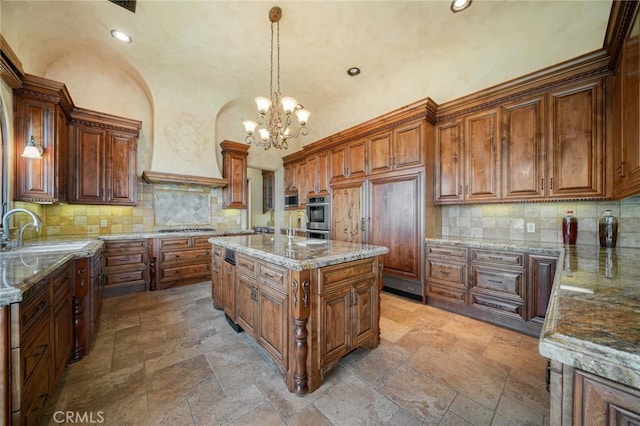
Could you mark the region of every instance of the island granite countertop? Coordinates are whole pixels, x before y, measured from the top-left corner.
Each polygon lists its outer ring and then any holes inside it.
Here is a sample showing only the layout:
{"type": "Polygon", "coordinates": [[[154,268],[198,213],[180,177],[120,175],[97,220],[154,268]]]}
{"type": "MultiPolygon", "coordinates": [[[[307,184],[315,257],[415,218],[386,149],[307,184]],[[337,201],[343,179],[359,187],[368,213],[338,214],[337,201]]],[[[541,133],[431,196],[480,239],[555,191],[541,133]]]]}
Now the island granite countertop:
{"type": "Polygon", "coordinates": [[[507,240],[503,241],[478,238],[439,237],[425,239],[426,242],[448,245],[507,251],[515,251],[558,256],[559,259],[549,304],[539,342],[539,351],[541,355],[579,369],[640,389],[640,248],[604,248],[592,245],[568,245],[507,240]]]}
{"type": "Polygon", "coordinates": [[[240,253],[293,270],[299,271],[317,268],[385,254],[389,252],[387,247],[327,240],[310,239],[298,237],[293,238],[290,245],[287,236],[271,234],[258,234],[260,235],[221,237],[213,237],[209,239],[212,244],[235,250],[240,253]]]}

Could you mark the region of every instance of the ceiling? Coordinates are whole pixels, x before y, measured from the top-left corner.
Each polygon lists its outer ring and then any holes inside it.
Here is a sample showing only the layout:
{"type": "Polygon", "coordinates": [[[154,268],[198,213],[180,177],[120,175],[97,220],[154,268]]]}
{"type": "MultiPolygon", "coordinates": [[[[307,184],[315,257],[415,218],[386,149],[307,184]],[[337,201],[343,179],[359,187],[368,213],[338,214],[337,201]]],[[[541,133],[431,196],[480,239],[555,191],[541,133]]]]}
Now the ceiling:
{"type": "MultiPolygon", "coordinates": [[[[119,109],[133,108],[125,100],[109,101],[115,90],[87,92],[72,70],[81,62],[107,64],[139,86],[150,104],[143,117],[124,111],[133,118],[152,118],[153,128],[147,131],[161,140],[161,130],[170,117],[184,111],[215,123],[215,139],[243,140],[242,118],[255,118],[254,96],[269,94],[269,9],[276,4],[282,8],[281,32],[282,94],[293,96],[311,112],[310,133],[302,144],[314,141],[428,96],[439,104],[574,57],[601,48],[612,1],[502,1],[474,0],[470,8],[460,13],[451,13],[448,1],[178,1],[138,0],[135,14],[105,0],[81,1],[0,1],[1,32],[23,64],[25,72],[65,81],[75,102],[81,106],[125,116],[119,109]],[[121,44],[110,36],[110,29],[122,29],[134,38],[130,45],[121,44]],[[362,68],[361,76],[349,77],[345,71],[353,65],[362,68]]],[[[96,66],[85,66],[81,74],[98,80],[103,78],[96,66]]]]}

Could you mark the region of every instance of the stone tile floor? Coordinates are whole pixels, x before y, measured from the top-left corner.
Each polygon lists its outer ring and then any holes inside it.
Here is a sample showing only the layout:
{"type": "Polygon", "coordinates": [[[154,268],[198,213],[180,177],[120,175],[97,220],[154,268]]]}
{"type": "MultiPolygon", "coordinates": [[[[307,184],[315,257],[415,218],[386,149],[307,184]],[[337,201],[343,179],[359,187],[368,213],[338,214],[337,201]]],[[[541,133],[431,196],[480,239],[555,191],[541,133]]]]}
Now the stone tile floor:
{"type": "Polygon", "coordinates": [[[195,285],[104,299],[101,326],[91,354],[67,369],[49,406],[45,423],[54,426],[65,412],[75,413],[76,420],[111,425],[305,425],[548,425],[549,395],[545,389],[546,360],[537,353],[537,339],[428,306],[387,293],[382,294],[381,345],[375,350],[357,350],[346,356],[318,390],[307,396],[290,395],[273,365],[245,333],[236,334],[227,323],[222,312],[213,309],[210,297],[210,282],[195,285]]]}

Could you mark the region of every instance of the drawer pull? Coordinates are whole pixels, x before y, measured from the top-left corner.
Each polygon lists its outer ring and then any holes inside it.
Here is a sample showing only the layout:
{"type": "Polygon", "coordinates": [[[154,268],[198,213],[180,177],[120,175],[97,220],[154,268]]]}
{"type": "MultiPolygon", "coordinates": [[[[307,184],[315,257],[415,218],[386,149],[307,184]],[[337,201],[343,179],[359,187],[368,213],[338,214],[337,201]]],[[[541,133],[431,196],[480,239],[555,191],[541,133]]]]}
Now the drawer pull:
{"type": "Polygon", "coordinates": [[[488,256],[489,259],[494,260],[498,260],[502,261],[503,259],[503,257],[499,256],[488,256]]]}
{"type": "Polygon", "coordinates": [[[451,275],[451,272],[447,271],[440,271],[441,274],[444,275],[448,276],[451,275]]]}
{"type": "Polygon", "coordinates": [[[450,255],[453,254],[449,251],[441,251],[438,253],[445,255],[450,255]]]}
{"type": "Polygon", "coordinates": [[[48,302],[46,301],[42,301],[37,307],[34,311],[30,317],[28,317],[25,313],[23,316],[23,322],[25,323],[29,321],[31,319],[36,317],[40,311],[45,310],[48,306],[48,302]]]}
{"type": "Polygon", "coordinates": [[[39,350],[34,356],[35,358],[39,358],[43,356],[46,352],[48,347],[48,344],[44,344],[40,346],[39,350]]]}
{"type": "Polygon", "coordinates": [[[488,281],[495,284],[503,284],[503,282],[502,281],[494,280],[489,279],[488,281]]]}
{"type": "Polygon", "coordinates": [[[271,273],[267,272],[263,272],[264,276],[269,277],[267,278],[275,279],[275,275],[271,273]]]}

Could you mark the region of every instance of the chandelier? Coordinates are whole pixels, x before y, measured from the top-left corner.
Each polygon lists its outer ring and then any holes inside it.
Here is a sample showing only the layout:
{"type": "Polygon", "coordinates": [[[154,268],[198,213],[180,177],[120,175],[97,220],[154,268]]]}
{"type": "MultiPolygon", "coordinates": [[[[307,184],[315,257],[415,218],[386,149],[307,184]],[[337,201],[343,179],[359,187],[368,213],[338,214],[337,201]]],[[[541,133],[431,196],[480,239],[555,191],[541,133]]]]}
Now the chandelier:
{"type": "Polygon", "coordinates": [[[280,90],[280,46],[279,23],[282,16],[282,10],[278,7],[272,7],[269,13],[269,19],[271,23],[270,85],[271,99],[261,96],[255,98],[258,112],[257,121],[248,120],[242,121],[247,134],[245,142],[249,144],[255,143],[266,150],[271,148],[288,149],[288,140],[301,135],[305,136],[309,133],[306,124],[311,113],[291,97],[282,96],[280,90]],[[293,113],[297,117],[298,127],[293,129],[292,117],[293,113]],[[274,49],[275,53],[275,91],[274,88],[274,49]],[[274,41],[274,26],[275,28],[275,44],[274,41]]]}

